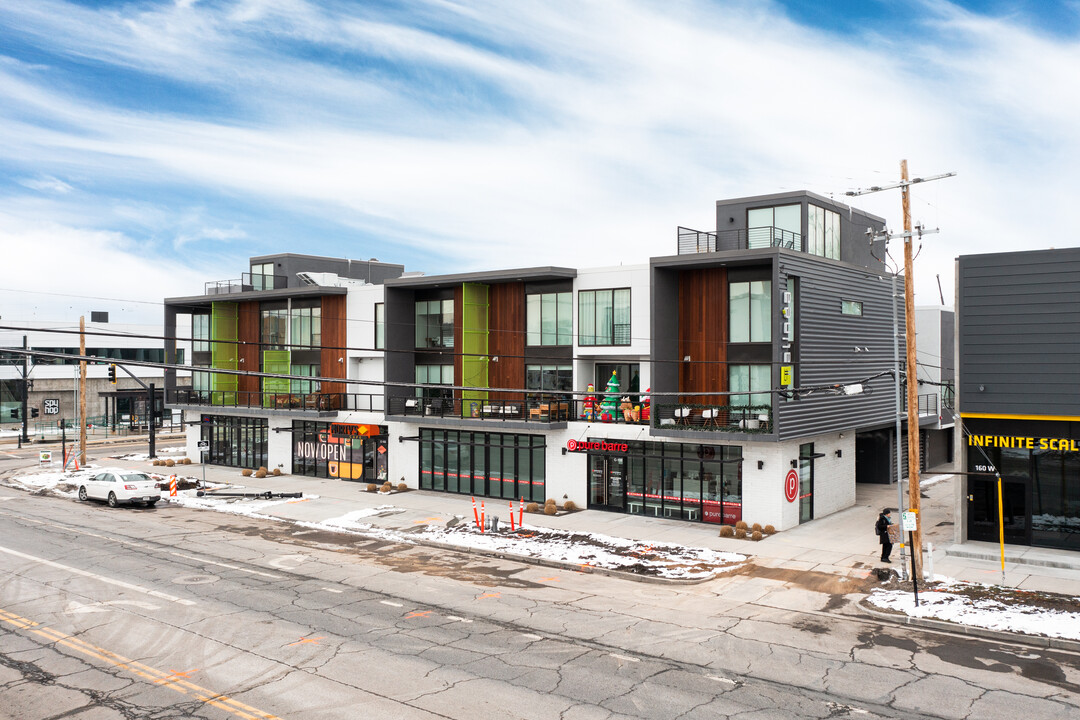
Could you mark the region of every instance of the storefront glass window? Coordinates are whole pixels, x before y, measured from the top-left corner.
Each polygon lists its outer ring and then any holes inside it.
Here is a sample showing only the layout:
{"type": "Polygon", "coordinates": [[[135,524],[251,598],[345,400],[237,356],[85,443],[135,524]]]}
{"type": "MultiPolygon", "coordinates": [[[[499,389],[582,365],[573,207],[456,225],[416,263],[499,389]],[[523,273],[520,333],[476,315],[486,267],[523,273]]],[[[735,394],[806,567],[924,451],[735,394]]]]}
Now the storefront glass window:
{"type": "Polygon", "coordinates": [[[292,426],[293,432],[293,474],[300,475],[377,483],[387,480],[388,458],[387,427],[381,426],[342,424],[347,427],[366,428],[370,435],[345,437],[333,435],[331,423],[308,421],[294,421],[292,426]]]}
{"type": "Polygon", "coordinates": [[[537,436],[495,433],[448,431],[421,429],[420,434],[420,469],[421,487],[480,496],[542,502],[546,499],[545,470],[544,454],[545,450],[544,437],[537,436]]]}
{"type": "Polygon", "coordinates": [[[210,443],[207,453],[207,462],[211,464],[254,469],[267,466],[267,442],[268,424],[266,419],[203,415],[201,439],[210,443]]]}

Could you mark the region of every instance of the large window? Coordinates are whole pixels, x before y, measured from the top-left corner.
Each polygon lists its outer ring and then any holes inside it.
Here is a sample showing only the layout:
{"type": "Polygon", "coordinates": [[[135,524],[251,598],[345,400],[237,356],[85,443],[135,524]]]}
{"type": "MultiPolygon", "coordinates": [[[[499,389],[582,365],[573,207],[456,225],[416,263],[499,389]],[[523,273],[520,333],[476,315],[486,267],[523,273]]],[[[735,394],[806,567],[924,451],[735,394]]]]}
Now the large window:
{"type": "Polygon", "coordinates": [[[630,310],[631,292],[629,288],[618,289],[579,291],[578,296],[579,311],[578,316],[578,343],[584,346],[609,345],[629,345],[631,341],[631,329],[630,310]]]}
{"type": "Polygon", "coordinates": [[[420,429],[420,488],[492,498],[520,499],[542,503],[546,500],[545,470],[545,442],[542,436],[445,430],[420,429]]]}
{"type": "Polygon", "coordinates": [[[210,352],[210,314],[192,314],[192,352],[210,352]]]}
{"type": "Polygon", "coordinates": [[[416,348],[452,348],[454,341],[454,304],[452,299],[439,300],[417,301],[415,311],[416,348]]]}
{"type": "Polygon", "coordinates": [[[729,284],[730,342],[736,343],[753,342],[770,342],[772,338],[771,321],[771,281],[734,282],[729,284]]]}
{"type": "Polygon", "coordinates": [[[801,204],[774,207],[756,208],[748,210],[748,248],[782,247],[801,250],[801,204]]]}
{"type": "Polygon", "coordinates": [[[374,349],[385,349],[385,307],[384,303],[376,303],[374,307],[374,349]]]}
{"type": "Polygon", "coordinates": [[[816,255],[838,260],[840,259],[840,215],[835,212],[810,204],[808,211],[808,227],[807,252],[816,255]]]}
{"type": "Polygon", "coordinates": [[[573,374],[571,365],[531,365],[526,365],[526,389],[534,391],[544,391],[534,395],[539,399],[568,398],[573,388],[573,374]]]}
{"type": "Polygon", "coordinates": [[[572,344],[572,293],[568,292],[527,294],[526,303],[527,327],[526,346],[559,346],[572,344]]]}
{"type": "Polygon", "coordinates": [[[279,307],[275,302],[274,306],[263,305],[260,312],[260,340],[263,350],[284,350],[288,340],[288,308],[282,303],[279,307]]]}
{"type": "Polygon", "coordinates": [[[264,419],[203,415],[201,439],[210,443],[207,453],[207,463],[212,464],[255,469],[267,466],[267,449],[268,421],[264,419]]]}
{"type": "MultiPolygon", "coordinates": [[[[307,394],[319,392],[320,384],[317,380],[312,380],[290,379],[290,392],[294,394],[307,394]]],[[[290,366],[290,374],[309,377],[317,377],[320,373],[320,366],[317,364],[294,364],[290,366]]]]}
{"type": "Polygon", "coordinates": [[[321,346],[321,306],[298,307],[294,305],[291,311],[291,328],[290,343],[291,347],[310,348],[316,348],[321,346]]]}
{"type": "Polygon", "coordinates": [[[333,424],[310,421],[294,421],[292,426],[293,452],[293,474],[327,478],[336,478],[369,482],[385,481],[387,477],[389,448],[387,442],[388,435],[386,426],[365,426],[369,432],[374,431],[373,435],[343,438],[334,436],[331,432],[333,424]]]}
{"type": "Polygon", "coordinates": [[[274,289],[274,263],[264,263],[262,264],[253,264],[250,266],[251,270],[251,281],[253,290],[267,290],[274,289]]]}
{"type": "Polygon", "coordinates": [[[771,365],[730,365],[729,370],[729,389],[731,393],[729,404],[735,407],[750,407],[771,406],[771,365]]]}
{"type": "MultiPolygon", "coordinates": [[[[452,385],[454,380],[454,365],[446,365],[416,365],[415,370],[416,383],[426,385],[452,385]]],[[[452,389],[434,388],[416,388],[416,396],[423,398],[428,414],[440,414],[453,408],[453,393],[452,389]]]]}

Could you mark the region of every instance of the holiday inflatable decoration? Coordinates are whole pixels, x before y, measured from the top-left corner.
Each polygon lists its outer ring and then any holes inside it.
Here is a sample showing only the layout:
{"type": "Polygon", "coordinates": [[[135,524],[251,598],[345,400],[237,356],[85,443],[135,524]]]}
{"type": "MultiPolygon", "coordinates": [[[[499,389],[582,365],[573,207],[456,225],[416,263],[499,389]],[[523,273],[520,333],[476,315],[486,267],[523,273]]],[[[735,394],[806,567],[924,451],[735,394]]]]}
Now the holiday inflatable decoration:
{"type": "Polygon", "coordinates": [[[605,422],[611,422],[611,417],[617,414],[620,400],[619,385],[616,371],[613,371],[607,383],[605,395],[600,407],[601,419],[605,422]],[[608,418],[604,419],[605,414],[608,418]]]}
{"type": "MultiPolygon", "coordinates": [[[[649,395],[644,395],[642,398],[642,406],[640,412],[640,417],[641,421],[650,421],[650,399],[649,395]]],[[[651,392],[651,386],[646,391],[647,393],[651,392]]]]}
{"type": "Polygon", "coordinates": [[[587,394],[583,400],[583,411],[581,415],[581,418],[587,421],[593,421],[596,416],[596,410],[595,399],[592,394],[594,391],[594,385],[590,383],[587,387],[587,394]]]}
{"type": "Polygon", "coordinates": [[[629,396],[623,398],[620,407],[624,421],[629,423],[633,421],[633,405],[629,397],[629,396]]]}

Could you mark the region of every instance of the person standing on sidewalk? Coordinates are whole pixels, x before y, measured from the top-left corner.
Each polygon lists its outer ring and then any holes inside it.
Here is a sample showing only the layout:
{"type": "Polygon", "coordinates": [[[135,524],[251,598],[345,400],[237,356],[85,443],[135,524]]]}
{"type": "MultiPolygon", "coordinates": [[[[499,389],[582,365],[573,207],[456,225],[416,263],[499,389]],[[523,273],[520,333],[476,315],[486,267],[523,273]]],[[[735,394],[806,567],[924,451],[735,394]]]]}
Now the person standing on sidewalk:
{"type": "Polygon", "coordinates": [[[881,554],[881,561],[886,563],[891,562],[890,558],[893,545],[889,536],[888,529],[892,523],[890,508],[884,508],[879,517],[875,525],[876,532],[879,538],[882,547],[881,554]]]}

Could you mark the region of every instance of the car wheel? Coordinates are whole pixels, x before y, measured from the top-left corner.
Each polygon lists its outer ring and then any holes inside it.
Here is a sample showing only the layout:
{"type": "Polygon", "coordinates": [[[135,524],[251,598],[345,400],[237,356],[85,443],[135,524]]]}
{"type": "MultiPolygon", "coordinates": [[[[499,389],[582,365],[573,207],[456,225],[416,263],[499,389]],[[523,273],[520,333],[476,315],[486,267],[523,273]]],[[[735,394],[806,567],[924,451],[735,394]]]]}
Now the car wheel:
{"type": "Polygon", "coordinates": [[[79,500],[84,502],[88,500],[88,494],[85,486],[81,486],[78,492],[78,496],[79,500]]]}
{"type": "Polygon", "coordinates": [[[108,496],[108,505],[113,508],[118,506],[117,499],[114,492],[110,492],[108,496]]]}

